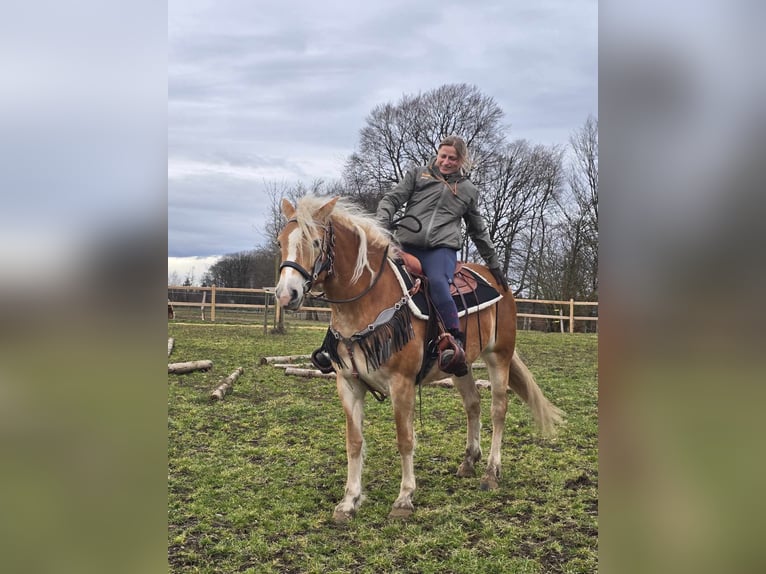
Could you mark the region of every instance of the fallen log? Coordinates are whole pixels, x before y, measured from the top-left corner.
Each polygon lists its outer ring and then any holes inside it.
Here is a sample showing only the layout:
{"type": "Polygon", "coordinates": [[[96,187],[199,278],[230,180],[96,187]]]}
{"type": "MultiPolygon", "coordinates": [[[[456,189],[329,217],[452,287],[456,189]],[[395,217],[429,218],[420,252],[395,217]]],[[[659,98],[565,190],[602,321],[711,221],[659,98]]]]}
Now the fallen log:
{"type": "Polygon", "coordinates": [[[317,369],[307,369],[291,367],[287,367],[285,370],[285,375],[291,375],[304,377],[309,378],[317,377],[322,378],[334,378],[336,377],[335,373],[323,373],[317,369]]]}
{"type": "MultiPolygon", "coordinates": [[[[454,384],[451,378],[445,378],[443,379],[435,380],[424,384],[424,386],[429,386],[445,388],[453,388],[454,384]]],[[[480,388],[490,388],[490,383],[488,380],[480,379],[476,379],[475,382],[476,386],[480,388]]]]}
{"type": "Polygon", "coordinates": [[[263,357],[260,360],[260,365],[263,365],[277,363],[291,363],[297,360],[304,359],[309,359],[311,355],[294,355],[290,356],[285,356],[263,357]]]}
{"type": "Polygon", "coordinates": [[[243,372],[243,367],[240,367],[227,377],[221,380],[218,385],[210,394],[210,400],[223,400],[224,397],[239,377],[243,372]]]}
{"type": "Polygon", "coordinates": [[[168,363],[168,374],[183,374],[198,371],[207,371],[213,368],[213,362],[209,360],[202,360],[198,361],[194,361],[177,363],[168,363]]]}
{"type": "Polygon", "coordinates": [[[168,357],[169,357],[173,349],[174,345],[174,338],[168,338],[168,357]]]}

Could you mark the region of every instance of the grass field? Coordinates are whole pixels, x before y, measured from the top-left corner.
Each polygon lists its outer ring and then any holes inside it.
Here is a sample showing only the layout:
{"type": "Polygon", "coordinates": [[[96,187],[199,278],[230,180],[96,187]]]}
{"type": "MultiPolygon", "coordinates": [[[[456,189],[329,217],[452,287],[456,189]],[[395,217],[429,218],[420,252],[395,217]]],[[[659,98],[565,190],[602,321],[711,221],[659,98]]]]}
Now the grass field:
{"type": "MultiPolygon", "coordinates": [[[[346,475],[344,419],[333,380],[288,377],[281,369],[257,364],[262,356],[305,354],[320,344],[324,331],[289,328],[287,336],[265,335],[258,326],[169,323],[168,336],[176,340],[171,362],[207,359],[214,361],[213,371],[168,376],[168,557],[170,572],[379,573],[594,573],[598,565],[597,335],[520,332],[517,348],[548,398],[567,413],[567,423],[554,441],[535,435],[529,411],[515,396],[510,403],[503,448],[503,473],[498,491],[479,491],[479,479],[460,479],[454,476],[465,446],[465,417],[457,391],[425,386],[415,425],[417,435],[415,513],[406,523],[386,518],[399,489],[400,467],[390,402],[367,401],[365,425],[367,448],[364,477],[366,499],[352,523],[337,527],[331,520],[332,510],[342,496],[346,475]],[[245,371],[224,401],[211,403],[207,396],[219,381],[241,366],[245,371]]],[[[482,390],[482,445],[485,455],[490,451],[489,390],[482,390]]],[[[477,370],[476,378],[486,378],[486,371],[477,370]]]]}

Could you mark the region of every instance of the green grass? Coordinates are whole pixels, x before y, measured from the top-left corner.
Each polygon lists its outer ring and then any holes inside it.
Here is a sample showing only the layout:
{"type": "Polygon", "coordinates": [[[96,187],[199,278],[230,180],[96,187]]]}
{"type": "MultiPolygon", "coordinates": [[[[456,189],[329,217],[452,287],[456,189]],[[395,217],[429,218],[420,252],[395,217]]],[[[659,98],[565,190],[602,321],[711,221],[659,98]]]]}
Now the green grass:
{"type": "MultiPolygon", "coordinates": [[[[367,400],[365,426],[367,453],[364,474],[365,501],[351,524],[339,527],[332,522],[332,510],[343,494],[346,472],[343,413],[332,380],[287,377],[281,369],[257,364],[262,356],[306,354],[320,343],[324,331],[289,328],[287,336],[267,335],[257,326],[170,323],[168,330],[176,345],[169,362],[211,359],[214,371],[168,377],[168,559],[171,572],[379,573],[383,572],[454,573],[592,573],[597,571],[597,336],[519,332],[518,349],[548,398],[567,413],[568,422],[555,440],[541,439],[534,431],[528,409],[514,396],[510,404],[503,447],[503,473],[498,491],[480,492],[477,479],[459,479],[454,476],[465,446],[465,416],[456,390],[424,387],[417,422],[415,514],[405,523],[386,518],[399,489],[400,467],[390,403],[367,400]],[[207,396],[220,380],[241,365],[246,370],[223,402],[210,403],[207,396]]],[[[482,446],[486,456],[490,448],[489,391],[482,390],[482,446]]],[[[477,377],[486,378],[486,371],[477,371],[477,377]]]]}

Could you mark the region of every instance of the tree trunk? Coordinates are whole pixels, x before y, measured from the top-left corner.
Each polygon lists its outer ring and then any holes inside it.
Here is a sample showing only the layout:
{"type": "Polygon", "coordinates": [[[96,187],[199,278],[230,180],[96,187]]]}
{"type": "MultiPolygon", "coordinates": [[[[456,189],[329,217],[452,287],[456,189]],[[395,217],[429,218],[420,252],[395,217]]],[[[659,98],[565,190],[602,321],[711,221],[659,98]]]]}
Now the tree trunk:
{"type": "Polygon", "coordinates": [[[220,381],[218,386],[210,394],[210,400],[223,400],[224,397],[239,377],[243,372],[243,367],[240,367],[225,378],[220,381]]]}
{"type": "Polygon", "coordinates": [[[207,371],[213,368],[213,362],[209,360],[202,360],[198,361],[194,361],[177,363],[168,363],[168,374],[183,374],[198,371],[207,371]]]}
{"type": "Polygon", "coordinates": [[[291,367],[285,368],[285,374],[310,378],[318,377],[319,378],[334,378],[337,376],[333,373],[328,373],[326,374],[316,369],[306,369],[291,367]]]}
{"type": "Polygon", "coordinates": [[[284,356],[262,357],[260,360],[260,364],[263,365],[277,363],[291,363],[297,360],[302,359],[309,359],[311,355],[294,355],[290,356],[284,356]]]}

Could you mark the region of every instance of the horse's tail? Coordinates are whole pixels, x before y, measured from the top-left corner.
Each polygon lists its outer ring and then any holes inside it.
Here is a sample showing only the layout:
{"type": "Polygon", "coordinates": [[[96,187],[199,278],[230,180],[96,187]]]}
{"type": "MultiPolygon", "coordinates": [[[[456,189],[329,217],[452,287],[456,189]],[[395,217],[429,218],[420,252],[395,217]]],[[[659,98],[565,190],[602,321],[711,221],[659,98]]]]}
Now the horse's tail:
{"type": "Polygon", "coordinates": [[[564,413],[546,398],[537,384],[532,374],[516,352],[514,351],[510,368],[509,386],[529,407],[539,430],[545,436],[554,436],[556,432],[556,426],[564,422],[564,413]]]}

